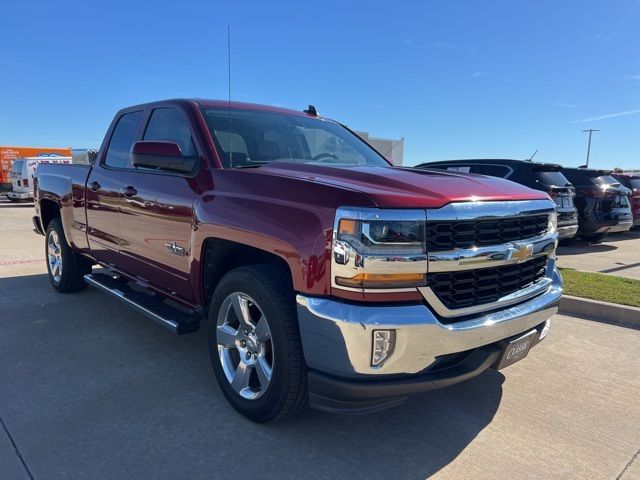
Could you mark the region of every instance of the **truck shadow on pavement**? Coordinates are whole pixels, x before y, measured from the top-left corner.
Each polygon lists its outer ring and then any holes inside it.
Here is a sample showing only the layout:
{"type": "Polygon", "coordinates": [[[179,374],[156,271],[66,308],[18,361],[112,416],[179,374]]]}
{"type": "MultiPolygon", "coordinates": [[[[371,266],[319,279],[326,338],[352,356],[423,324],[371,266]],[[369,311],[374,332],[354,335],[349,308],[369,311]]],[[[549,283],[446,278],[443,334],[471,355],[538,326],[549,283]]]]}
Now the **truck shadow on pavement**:
{"type": "Polygon", "coordinates": [[[559,247],[557,251],[559,256],[566,255],[572,255],[598,253],[602,253],[617,250],[617,246],[598,243],[591,243],[581,240],[577,240],[568,245],[559,247]]]}
{"type": "Polygon", "coordinates": [[[211,369],[205,331],[179,338],[103,294],[90,289],[77,294],[62,295],[52,290],[45,274],[0,279],[0,327],[4,333],[0,338],[0,383],[4,389],[0,401],[0,414],[35,477],[60,478],[72,476],[107,478],[256,478],[249,474],[260,464],[260,478],[426,478],[447,465],[491,422],[501,402],[504,375],[492,369],[474,379],[449,388],[423,394],[394,409],[368,415],[346,416],[307,410],[295,418],[269,425],[257,425],[241,417],[229,406],[217,386],[211,369]]]}

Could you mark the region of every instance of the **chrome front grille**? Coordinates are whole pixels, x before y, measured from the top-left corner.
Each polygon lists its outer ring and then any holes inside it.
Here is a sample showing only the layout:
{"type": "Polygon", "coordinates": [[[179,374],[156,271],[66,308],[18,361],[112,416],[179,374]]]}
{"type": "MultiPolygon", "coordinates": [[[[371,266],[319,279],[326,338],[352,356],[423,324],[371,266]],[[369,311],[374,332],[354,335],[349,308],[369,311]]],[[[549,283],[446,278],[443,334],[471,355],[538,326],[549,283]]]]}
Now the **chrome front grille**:
{"type": "Polygon", "coordinates": [[[469,315],[503,308],[523,302],[543,293],[550,287],[552,274],[555,267],[555,251],[558,234],[552,225],[551,218],[556,206],[549,200],[531,200],[527,201],[487,202],[467,202],[453,203],[439,209],[427,210],[426,235],[428,264],[427,285],[418,289],[435,313],[448,322],[456,321],[456,317],[462,319],[469,315]]]}
{"type": "Polygon", "coordinates": [[[493,303],[502,298],[530,286],[540,280],[545,276],[547,264],[547,256],[541,256],[520,264],[507,265],[499,267],[447,272],[441,272],[428,276],[428,285],[444,305],[449,309],[456,309],[493,303]]]}
{"type": "Polygon", "coordinates": [[[507,242],[520,240],[542,235],[548,230],[548,214],[522,217],[461,221],[428,221],[426,230],[427,240],[427,251],[430,252],[450,250],[454,248],[466,248],[497,245],[507,242]]]}

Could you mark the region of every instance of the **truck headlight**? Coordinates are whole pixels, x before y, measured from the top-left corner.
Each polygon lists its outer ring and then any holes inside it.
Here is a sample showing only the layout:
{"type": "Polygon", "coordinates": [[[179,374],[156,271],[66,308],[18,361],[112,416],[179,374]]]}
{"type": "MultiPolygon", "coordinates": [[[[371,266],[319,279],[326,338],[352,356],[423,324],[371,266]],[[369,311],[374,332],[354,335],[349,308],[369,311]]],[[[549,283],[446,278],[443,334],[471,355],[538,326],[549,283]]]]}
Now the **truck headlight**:
{"type": "Polygon", "coordinates": [[[338,208],[334,226],[332,262],[333,287],[362,290],[367,289],[412,289],[426,284],[427,261],[425,247],[425,236],[426,216],[424,210],[385,210],[366,208],[338,208]]]}

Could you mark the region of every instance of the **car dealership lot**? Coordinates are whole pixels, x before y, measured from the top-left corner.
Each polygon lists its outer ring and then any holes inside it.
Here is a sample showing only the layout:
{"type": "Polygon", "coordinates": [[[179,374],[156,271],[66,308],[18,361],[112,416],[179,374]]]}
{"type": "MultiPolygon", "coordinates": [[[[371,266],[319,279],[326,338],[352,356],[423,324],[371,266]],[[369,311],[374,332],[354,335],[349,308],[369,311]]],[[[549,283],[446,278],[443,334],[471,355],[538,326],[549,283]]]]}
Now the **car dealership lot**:
{"type": "Polygon", "coordinates": [[[254,465],[262,465],[262,478],[424,478],[430,475],[441,478],[640,478],[640,460],[631,461],[640,449],[640,357],[640,331],[561,316],[554,317],[551,336],[532,351],[527,359],[500,372],[490,371],[469,382],[414,398],[399,408],[365,416],[338,416],[312,411],[277,425],[256,425],[239,416],[224,400],[211,372],[204,334],[176,337],[111,298],[91,289],[77,295],[59,295],[48,284],[43,256],[43,238],[31,232],[32,207],[0,202],[0,228],[5,247],[0,253],[0,386],[0,416],[4,427],[0,434],[0,478],[167,478],[255,478],[254,465]]]}
{"type": "Polygon", "coordinates": [[[562,268],[572,268],[578,270],[605,273],[636,279],[640,279],[640,231],[630,231],[622,233],[611,234],[606,237],[602,243],[591,244],[582,240],[576,240],[568,246],[561,246],[558,251],[559,255],[558,265],[562,268]]]}

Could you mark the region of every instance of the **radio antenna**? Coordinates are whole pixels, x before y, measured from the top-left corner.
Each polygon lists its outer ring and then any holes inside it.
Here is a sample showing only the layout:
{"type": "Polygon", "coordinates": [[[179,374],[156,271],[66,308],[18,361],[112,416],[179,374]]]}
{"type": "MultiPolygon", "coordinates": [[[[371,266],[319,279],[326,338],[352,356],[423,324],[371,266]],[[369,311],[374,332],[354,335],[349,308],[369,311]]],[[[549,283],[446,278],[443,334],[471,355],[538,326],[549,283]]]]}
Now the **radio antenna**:
{"type": "MultiPolygon", "coordinates": [[[[231,55],[230,32],[230,27],[229,24],[227,29],[228,63],[228,104],[227,113],[229,124],[229,130],[231,133],[231,55]]],[[[232,135],[228,135],[231,143],[229,153],[229,167],[233,168],[233,161],[232,156],[233,152],[232,141],[232,135]]]]}
{"type": "Polygon", "coordinates": [[[539,149],[536,149],[535,151],[528,160],[528,161],[532,161],[535,156],[538,152],[539,149]]]}
{"type": "Polygon", "coordinates": [[[228,26],[227,36],[228,50],[228,105],[230,109],[231,97],[231,56],[230,35],[230,26],[228,26]]]}

